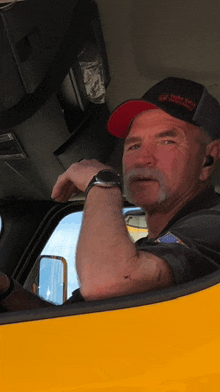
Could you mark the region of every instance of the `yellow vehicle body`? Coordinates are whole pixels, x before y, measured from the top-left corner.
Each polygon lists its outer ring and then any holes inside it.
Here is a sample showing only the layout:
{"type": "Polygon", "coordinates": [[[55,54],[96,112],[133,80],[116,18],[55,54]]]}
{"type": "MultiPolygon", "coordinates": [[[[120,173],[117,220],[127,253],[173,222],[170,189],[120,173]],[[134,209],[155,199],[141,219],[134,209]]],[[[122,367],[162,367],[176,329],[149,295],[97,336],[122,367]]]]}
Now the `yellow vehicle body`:
{"type": "Polygon", "coordinates": [[[108,311],[98,311],[88,314],[73,315],[47,319],[2,325],[0,327],[1,356],[0,369],[0,379],[1,391],[8,392],[14,391],[55,392],[90,391],[117,392],[215,392],[219,391],[220,379],[220,368],[219,363],[220,341],[219,329],[220,317],[220,283],[213,286],[178,298],[152,304],[108,311]]]}

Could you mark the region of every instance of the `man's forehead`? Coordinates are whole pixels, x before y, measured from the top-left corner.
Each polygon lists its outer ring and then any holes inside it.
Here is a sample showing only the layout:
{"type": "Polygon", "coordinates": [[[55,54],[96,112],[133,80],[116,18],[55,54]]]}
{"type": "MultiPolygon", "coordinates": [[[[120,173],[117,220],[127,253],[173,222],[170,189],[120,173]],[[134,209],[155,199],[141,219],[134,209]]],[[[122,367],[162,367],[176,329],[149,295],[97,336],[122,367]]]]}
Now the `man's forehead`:
{"type": "MultiPolygon", "coordinates": [[[[159,131],[154,134],[153,136],[156,140],[157,139],[168,137],[174,137],[174,138],[179,136],[179,133],[177,129],[175,128],[171,128],[160,132],[159,131]]],[[[130,133],[125,140],[125,146],[129,144],[134,142],[141,141],[142,137],[139,136],[134,134],[130,133]]],[[[146,133],[147,135],[147,132],[146,133]]]]}

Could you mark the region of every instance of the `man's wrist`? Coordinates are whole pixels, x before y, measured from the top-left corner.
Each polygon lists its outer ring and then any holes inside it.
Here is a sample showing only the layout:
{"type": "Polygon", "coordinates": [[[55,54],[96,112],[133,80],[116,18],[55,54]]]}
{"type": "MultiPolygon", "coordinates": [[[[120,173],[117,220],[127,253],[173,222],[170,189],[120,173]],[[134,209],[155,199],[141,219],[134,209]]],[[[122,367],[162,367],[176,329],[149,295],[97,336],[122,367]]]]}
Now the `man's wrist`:
{"type": "Polygon", "coordinates": [[[113,169],[103,169],[96,174],[89,183],[85,192],[85,194],[86,198],[88,194],[93,187],[96,186],[103,188],[108,188],[106,189],[117,187],[122,191],[122,183],[120,177],[120,175],[113,169]]]}
{"type": "Polygon", "coordinates": [[[92,187],[86,199],[85,204],[88,207],[91,203],[93,207],[94,208],[102,208],[106,209],[108,207],[112,208],[116,208],[116,206],[121,206],[118,208],[123,208],[123,196],[121,191],[118,187],[104,188],[96,186],[92,187]],[[97,200],[99,200],[98,204],[97,200]]]}

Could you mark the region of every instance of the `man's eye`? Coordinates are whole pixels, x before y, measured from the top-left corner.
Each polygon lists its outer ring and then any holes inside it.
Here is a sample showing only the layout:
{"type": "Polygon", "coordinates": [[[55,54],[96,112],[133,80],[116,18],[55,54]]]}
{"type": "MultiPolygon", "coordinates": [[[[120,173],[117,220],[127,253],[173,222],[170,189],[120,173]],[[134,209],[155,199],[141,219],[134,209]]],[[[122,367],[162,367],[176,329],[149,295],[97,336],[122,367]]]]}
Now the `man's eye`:
{"type": "Polygon", "coordinates": [[[167,140],[162,140],[161,143],[165,145],[175,144],[175,141],[170,139],[171,140],[165,139],[167,140]]]}
{"type": "Polygon", "coordinates": [[[135,150],[139,148],[140,148],[140,144],[135,144],[130,146],[129,145],[128,150],[135,150]]]}

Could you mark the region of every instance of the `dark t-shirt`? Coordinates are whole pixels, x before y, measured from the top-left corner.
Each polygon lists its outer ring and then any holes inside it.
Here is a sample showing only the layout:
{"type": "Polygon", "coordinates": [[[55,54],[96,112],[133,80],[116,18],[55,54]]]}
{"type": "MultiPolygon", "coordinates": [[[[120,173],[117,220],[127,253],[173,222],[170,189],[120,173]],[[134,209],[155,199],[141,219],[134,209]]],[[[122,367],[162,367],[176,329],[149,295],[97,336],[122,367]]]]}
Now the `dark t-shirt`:
{"type": "MultiPolygon", "coordinates": [[[[158,238],[154,239],[142,238],[136,242],[137,249],[149,252],[166,260],[172,268],[176,284],[184,283],[209,274],[220,268],[220,195],[215,193],[214,187],[210,186],[183,207],[169,223],[161,233],[158,238]]],[[[77,302],[84,301],[79,289],[73,291],[73,296],[69,298],[66,303],[77,302]]]]}
{"type": "Polygon", "coordinates": [[[216,194],[213,187],[209,187],[183,207],[169,223],[156,239],[141,238],[136,243],[138,249],[147,251],[164,259],[169,263],[173,271],[176,284],[187,282],[206,275],[215,271],[220,268],[220,195],[216,194]]]}

